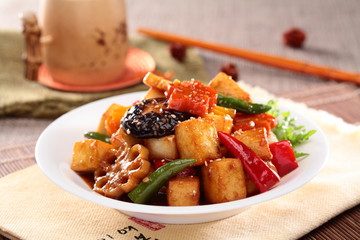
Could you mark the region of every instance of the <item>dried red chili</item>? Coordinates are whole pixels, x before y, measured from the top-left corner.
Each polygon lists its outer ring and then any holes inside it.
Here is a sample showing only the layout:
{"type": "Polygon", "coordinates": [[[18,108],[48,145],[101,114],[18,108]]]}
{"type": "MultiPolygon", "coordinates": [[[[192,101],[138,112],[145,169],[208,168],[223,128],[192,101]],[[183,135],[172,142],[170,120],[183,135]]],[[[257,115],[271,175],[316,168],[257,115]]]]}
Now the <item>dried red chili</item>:
{"type": "Polygon", "coordinates": [[[295,48],[300,48],[303,46],[304,42],[306,39],[306,34],[302,29],[296,28],[291,28],[283,34],[283,40],[285,45],[295,48]]]}
{"type": "Polygon", "coordinates": [[[170,44],[169,49],[171,56],[177,60],[181,62],[185,62],[184,61],[186,57],[186,53],[187,47],[181,43],[177,42],[174,42],[170,44]]]}
{"type": "Polygon", "coordinates": [[[236,67],[233,63],[228,63],[224,65],[220,68],[221,73],[222,72],[223,72],[232,77],[233,80],[236,81],[238,80],[238,71],[236,67]]]}

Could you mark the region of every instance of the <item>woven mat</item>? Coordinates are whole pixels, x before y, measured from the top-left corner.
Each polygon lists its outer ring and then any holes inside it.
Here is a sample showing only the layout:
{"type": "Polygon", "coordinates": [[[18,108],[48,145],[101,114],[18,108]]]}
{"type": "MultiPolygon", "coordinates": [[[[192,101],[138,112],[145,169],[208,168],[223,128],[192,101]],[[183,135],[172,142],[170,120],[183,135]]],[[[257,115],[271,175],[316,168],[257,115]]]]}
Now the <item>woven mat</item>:
{"type": "MultiPolygon", "coordinates": [[[[78,106],[98,99],[119,94],[144,90],[148,88],[143,83],[118,90],[94,93],[75,93],[59,91],[47,88],[36,82],[26,80],[23,76],[23,62],[21,58],[23,46],[23,38],[22,34],[15,32],[0,32],[0,116],[37,117],[56,117],[78,106]]],[[[180,63],[170,56],[168,48],[168,43],[145,37],[130,38],[130,45],[146,51],[152,55],[156,63],[156,70],[163,72],[172,70],[177,78],[182,79],[188,79],[193,78],[202,81],[208,78],[204,68],[202,60],[195,49],[188,48],[187,56],[184,62],[180,63]]]]}
{"type": "Polygon", "coordinates": [[[357,85],[345,83],[329,82],[330,83],[315,85],[309,88],[279,94],[279,96],[292,99],[292,100],[305,103],[308,106],[317,109],[321,109],[331,113],[342,118],[347,122],[356,124],[360,124],[360,111],[357,110],[360,105],[360,89],[357,85]]]}

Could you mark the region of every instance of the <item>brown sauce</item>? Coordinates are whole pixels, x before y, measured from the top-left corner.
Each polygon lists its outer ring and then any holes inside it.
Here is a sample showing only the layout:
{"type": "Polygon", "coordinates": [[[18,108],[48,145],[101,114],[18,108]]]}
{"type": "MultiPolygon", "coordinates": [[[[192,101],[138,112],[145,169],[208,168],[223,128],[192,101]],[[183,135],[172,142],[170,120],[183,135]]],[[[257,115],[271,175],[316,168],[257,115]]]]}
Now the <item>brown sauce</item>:
{"type": "MultiPolygon", "coordinates": [[[[168,206],[167,201],[166,191],[166,187],[162,187],[159,192],[153,196],[151,200],[145,205],[164,206],[168,206]]],[[[94,174],[92,173],[77,173],[83,180],[88,186],[92,191],[95,183],[94,174]]],[[[126,193],[116,200],[127,202],[132,202],[128,197],[126,193]]],[[[199,202],[199,205],[204,205],[208,204],[204,198],[201,194],[199,202]]]]}
{"type": "Polygon", "coordinates": [[[94,184],[95,182],[94,178],[94,174],[92,173],[77,173],[83,180],[88,186],[89,188],[93,189],[94,184]]]}
{"type": "MultiPolygon", "coordinates": [[[[165,192],[161,192],[157,193],[147,205],[163,206],[167,206],[167,200],[165,192]]],[[[88,186],[91,189],[93,189],[95,181],[94,178],[94,174],[92,173],[77,173],[83,180],[88,186]]],[[[117,200],[127,202],[133,202],[128,198],[127,194],[124,194],[117,200]]]]}

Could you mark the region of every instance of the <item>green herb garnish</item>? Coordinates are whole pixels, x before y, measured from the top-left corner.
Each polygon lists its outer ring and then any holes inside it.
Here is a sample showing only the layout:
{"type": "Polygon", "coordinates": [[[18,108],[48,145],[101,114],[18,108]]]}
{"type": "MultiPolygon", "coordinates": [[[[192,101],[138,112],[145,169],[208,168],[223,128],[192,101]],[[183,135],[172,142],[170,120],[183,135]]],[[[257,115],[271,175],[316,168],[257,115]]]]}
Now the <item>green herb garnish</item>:
{"type": "MultiPolygon", "coordinates": [[[[307,131],[304,126],[297,126],[295,123],[295,118],[291,116],[290,112],[280,112],[278,108],[277,101],[271,100],[266,104],[271,106],[271,110],[267,112],[277,118],[277,124],[272,130],[275,135],[279,141],[284,140],[289,140],[294,148],[305,142],[309,140],[309,139],[317,130],[313,130],[307,131]]],[[[304,157],[310,154],[305,153],[300,153],[295,151],[296,158],[304,157]]]]}

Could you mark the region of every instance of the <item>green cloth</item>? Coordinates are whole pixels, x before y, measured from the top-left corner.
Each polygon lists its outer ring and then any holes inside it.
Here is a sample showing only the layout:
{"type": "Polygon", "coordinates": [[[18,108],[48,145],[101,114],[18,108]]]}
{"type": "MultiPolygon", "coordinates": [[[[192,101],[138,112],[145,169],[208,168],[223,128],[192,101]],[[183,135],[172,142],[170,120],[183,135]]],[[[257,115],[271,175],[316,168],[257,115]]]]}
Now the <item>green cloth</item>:
{"type": "MultiPolygon", "coordinates": [[[[17,32],[0,32],[0,116],[34,117],[45,118],[57,117],[66,112],[74,108],[84,104],[98,99],[130,92],[146,90],[148,87],[141,83],[130,87],[111,91],[92,93],[79,93],[59,91],[44,86],[37,82],[24,79],[24,65],[21,57],[22,55],[24,40],[22,34],[17,32]]],[[[190,48],[187,52],[187,57],[184,63],[180,63],[170,56],[168,48],[168,43],[141,36],[129,39],[131,45],[146,51],[154,57],[156,64],[156,69],[162,72],[170,70],[175,73],[175,77],[181,80],[188,80],[192,78],[205,82],[209,80],[207,74],[204,69],[203,61],[195,50],[190,48]]]]}

